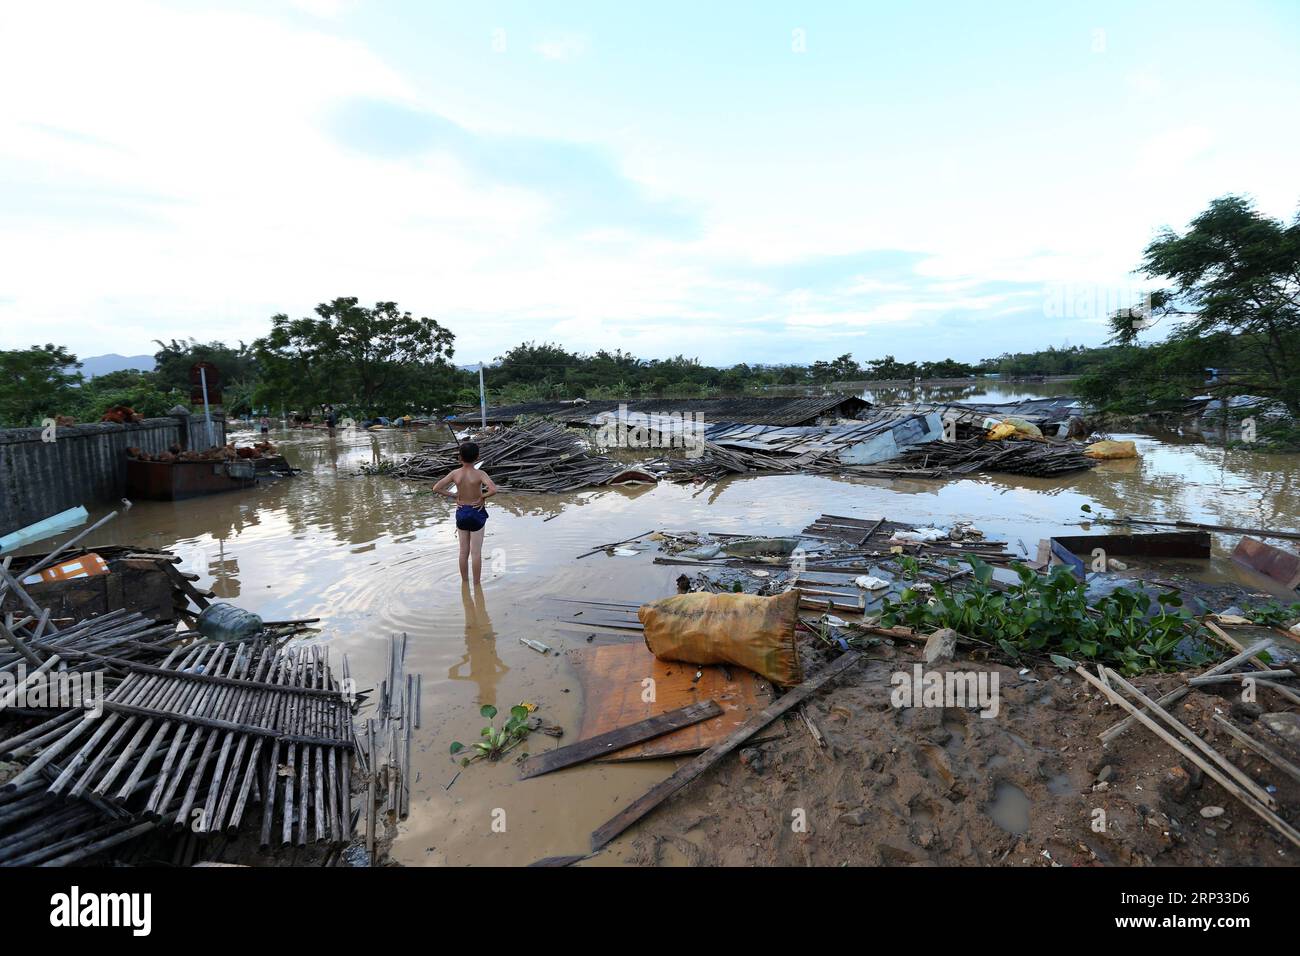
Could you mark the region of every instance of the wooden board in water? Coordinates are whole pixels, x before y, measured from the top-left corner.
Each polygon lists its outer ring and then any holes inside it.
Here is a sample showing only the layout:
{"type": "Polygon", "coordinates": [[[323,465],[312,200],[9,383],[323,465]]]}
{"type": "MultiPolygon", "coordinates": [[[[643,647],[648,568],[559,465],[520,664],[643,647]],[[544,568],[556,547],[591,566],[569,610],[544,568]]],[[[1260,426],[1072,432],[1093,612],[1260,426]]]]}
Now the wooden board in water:
{"type": "MultiPolygon", "coordinates": [[[[654,657],[642,641],[577,649],[567,656],[583,688],[584,710],[578,739],[585,739],[691,704],[713,698],[723,709],[722,715],[610,754],[601,761],[638,760],[694,754],[706,751],[774,700],[774,692],[769,682],[744,668],[730,665],[731,681],[721,666],[662,661],[654,657]],[[644,678],[655,680],[655,702],[649,703],[642,700],[644,678]],[[698,682],[693,679],[697,670],[703,673],[698,682]]],[[[780,720],[750,740],[755,743],[785,735],[780,720]]]]}

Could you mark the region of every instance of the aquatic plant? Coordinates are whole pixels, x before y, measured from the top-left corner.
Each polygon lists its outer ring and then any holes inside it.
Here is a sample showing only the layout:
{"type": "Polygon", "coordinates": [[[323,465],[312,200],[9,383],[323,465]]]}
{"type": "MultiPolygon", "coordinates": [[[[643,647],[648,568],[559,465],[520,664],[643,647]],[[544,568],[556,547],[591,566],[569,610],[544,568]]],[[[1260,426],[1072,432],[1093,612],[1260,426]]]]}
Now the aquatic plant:
{"type": "Polygon", "coordinates": [[[1264,604],[1246,607],[1243,612],[1243,616],[1260,626],[1285,628],[1300,619],[1300,602],[1287,605],[1273,599],[1264,604]]]}
{"type": "Polygon", "coordinates": [[[1013,661],[1034,654],[1058,654],[1085,661],[1106,663],[1129,675],[1198,663],[1209,655],[1187,646],[1184,640],[1199,631],[1199,626],[1177,611],[1182,602],[1176,593],[1161,593],[1154,598],[1144,590],[1118,589],[1089,603],[1085,584],[1066,567],[1056,567],[1046,577],[1021,564],[1012,564],[1020,583],[1005,590],[993,585],[993,566],[970,555],[973,581],[957,589],[936,584],[930,601],[914,589],[904,589],[899,601],[883,600],[881,622],[885,626],[905,625],[917,629],[951,628],[964,635],[996,646],[1013,661]]]}
{"type": "MultiPolygon", "coordinates": [[[[524,740],[529,732],[528,722],[529,708],[522,704],[511,707],[510,716],[500,729],[490,724],[482,729],[480,735],[483,739],[467,747],[457,740],[450,745],[450,754],[455,755],[467,750],[472,751],[471,755],[462,759],[462,766],[466,766],[475,760],[482,759],[497,760],[524,740]]],[[[480,710],[480,715],[489,721],[494,719],[498,712],[495,706],[486,703],[480,710]]]]}

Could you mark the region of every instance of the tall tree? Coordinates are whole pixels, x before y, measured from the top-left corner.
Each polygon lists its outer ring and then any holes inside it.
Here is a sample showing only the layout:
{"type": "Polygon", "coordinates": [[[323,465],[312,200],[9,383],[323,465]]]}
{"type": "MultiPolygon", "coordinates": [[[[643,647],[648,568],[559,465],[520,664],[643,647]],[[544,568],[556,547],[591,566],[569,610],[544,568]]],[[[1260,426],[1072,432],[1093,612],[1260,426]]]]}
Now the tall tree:
{"type": "Polygon", "coordinates": [[[1261,215],[1250,200],[1235,195],[1215,200],[1193,220],[1184,235],[1166,227],[1146,248],[1139,272],[1152,279],[1168,280],[1170,285],[1151,294],[1150,310],[1138,308],[1120,311],[1110,321],[1117,342],[1130,345],[1152,321],[1167,316],[1175,321],[1170,340],[1200,339],[1223,331],[1236,337],[1248,368],[1240,369],[1243,385],[1275,395],[1294,413],[1300,413],[1300,214],[1289,224],[1261,215]]]}
{"type": "Polygon", "coordinates": [[[45,417],[71,413],[78,399],[76,386],[81,382],[80,361],[64,347],[47,344],[22,350],[0,351],[0,423],[10,427],[36,426],[45,417]]]}
{"type": "Polygon", "coordinates": [[[428,408],[450,399],[443,393],[451,380],[445,367],[453,354],[454,334],[432,319],[401,311],[395,302],[377,302],[373,308],[360,306],[356,297],[344,297],[318,305],[315,316],[292,320],[285,313],[273,316],[271,333],[253,343],[252,350],[263,369],[264,381],[257,399],[295,405],[301,410],[327,403],[353,407],[362,415],[399,414],[409,408],[428,408]]]}

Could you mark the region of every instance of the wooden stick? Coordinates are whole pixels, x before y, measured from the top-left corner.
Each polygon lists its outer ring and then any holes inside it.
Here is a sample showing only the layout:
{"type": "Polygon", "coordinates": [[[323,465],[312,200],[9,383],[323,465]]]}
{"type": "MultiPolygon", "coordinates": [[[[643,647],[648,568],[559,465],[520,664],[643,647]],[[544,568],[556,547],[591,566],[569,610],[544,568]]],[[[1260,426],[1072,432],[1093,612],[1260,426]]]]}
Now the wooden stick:
{"type": "Polygon", "coordinates": [[[683,788],[782,714],[801,703],[826,684],[842,675],[862,660],[856,652],[850,651],[812,678],[797,686],[769,705],[734,731],[729,736],[674,772],[669,778],[652,788],[591,834],[592,851],[598,850],[652,811],[661,803],[683,788]]]}
{"type": "Polygon", "coordinates": [[[603,545],[577,556],[574,560],[579,560],[589,556],[619,545],[630,543],[638,540],[654,532],[653,528],[634,537],[603,545]]]}
{"type": "Polygon", "coordinates": [[[1153,526],[1173,527],[1189,529],[1251,535],[1292,540],[1300,540],[1300,533],[1199,523],[1186,521],[1164,521],[1134,518],[1127,516],[1118,518],[1102,519],[1102,523],[1111,524],[1137,524],[1153,526]]]}
{"type": "MultiPolygon", "coordinates": [[[[1201,677],[1210,676],[1226,672],[1263,652],[1272,646],[1273,640],[1266,639],[1254,645],[1231,658],[1207,670],[1201,677]]],[[[1098,735],[1103,745],[1108,745],[1131,727],[1135,721],[1132,717],[1127,717],[1098,735]]],[[[1183,686],[1161,697],[1156,703],[1166,707],[1180,700],[1190,692],[1191,687],[1183,686]]]]}
{"type": "Polygon", "coordinates": [[[1220,714],[1216,713],[1213,716],[1214,721],[1236,740],[1286,773],[1300,783],[1300,768],[1277,752],[1234,725],[1220,714]]]}
{"type": "Polygon", "coordinates": [[[1275,813],[1260,803],[1234,782],[1155,722],[1146,714],[1088,672],[1080,666],[1075,668],[1076,673],[1099,690],[1113,702],[1124,709],[1171,747],[1199,768],[1232,795],[1236,797],[1250,809],[1276,829],[1296,846],[1300,848],[1300,833],[1275,813]]]}
{"type": "Polygon", "coordinates": [[[1254,780],[1192,731],[1122,677],[1118,672],[1106,667],[1102,667],[1098,670],[1116,683],[1174,730],[1195,745],[1206,757],[1215,762],[1253,796],[1272,811],[1277,809],[1277,801],[1254,780]]]}
{"type": "Polygon", "coordinates": [[[521,763],[520,779],[527,779],[611,753],[623,748],[720,715],[723,711],[714,700],[706,700],[667,712],[552,750],[531,756],[521,763]]]}
{"type": "Polygon", "coordinates": [[[1196,687],[1212,684],[1263,678],[1292,678],[1297,676],[1294,672],[1287,670],[1266,670],[1253,672],[1212,675],[1204,675],[1192,678],[1187,681],[1189,686],[1196,687]]]}

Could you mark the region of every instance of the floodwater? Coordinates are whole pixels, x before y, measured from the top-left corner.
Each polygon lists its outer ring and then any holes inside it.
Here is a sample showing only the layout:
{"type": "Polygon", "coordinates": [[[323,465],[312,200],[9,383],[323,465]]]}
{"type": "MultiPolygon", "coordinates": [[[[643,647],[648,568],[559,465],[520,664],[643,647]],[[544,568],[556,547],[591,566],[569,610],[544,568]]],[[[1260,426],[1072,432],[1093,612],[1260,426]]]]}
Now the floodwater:
{"type": "MultiPolygon", "coordinates": [[[[537,703],[542,718],[576,732],[582,707],[580,687],[565,661],[565,651],[589,646],[559,619],[576,611],[549,597],[635,602],[670,595],[681,567],[653,565],[651,555],[574,557],[597,546],[661,528],[780,534],[798,531],[821,513],[943,524],[971,519],[991,537],[1031,551],[1048,533],[1079,533],[1085,503],[1098,512],[1300,531],[1300,458],[1235,451],[1168,438],[1132,434],[1142,457],[1055,480],[983,475],[952,482],[867,480],[811,476],[764,476],[729,480],[701,488],[673,486],[597,490],[560,496],[500,495],[489,506],[483,591],[476,596],[463,592],[457,568],[457,545],[450,503],[423,492],[428,484],[357,474],[360,463],[412,451],[430,434],[393,432],[328,436],[316,430],[271,435],[302,474],[250,490],[177,503],[141,502],[106,528],[95,543],[124,542],[176,550],[215,593],[273,620],[320,616],[320,634],[309,639],[347,656],[362,689],[377,684],[386,664],[388,634],[408,633],[407,671],[423,673],[422,728],[415,733],[411,813],[393,845],[393,858],[406,865],[525,864],[546,856],[585,853],[590,832],[671,771],[669,762],[581,766],[520,783],[512,760],[461,767],[448,755],[451,742],[478,739],[480,704],[537,703]],[[543,656],[520,643],[524,637],[540,640],[561,653],[543,656]]],[[[1228,561],[1222,547],[1234,539],[1219,535],[1208,576],[1262,586],[1228,561]]],[[[1052,386],[1019,394],[988,390],[962,398],[992,401],[1045,394],[1052,386]]],[[[604,865],[625,859],[624,837],[591,862],[604,865]]],[[[557,746],[557,741],[535,734],[528,747],[557,746]]]]}

